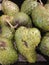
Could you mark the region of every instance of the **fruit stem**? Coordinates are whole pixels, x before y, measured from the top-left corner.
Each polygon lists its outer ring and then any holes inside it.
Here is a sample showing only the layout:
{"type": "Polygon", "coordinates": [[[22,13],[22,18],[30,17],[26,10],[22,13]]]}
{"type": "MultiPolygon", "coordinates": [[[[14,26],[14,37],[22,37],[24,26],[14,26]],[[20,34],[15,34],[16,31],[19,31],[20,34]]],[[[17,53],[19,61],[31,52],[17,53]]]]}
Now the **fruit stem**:
{"type": "Polygon", "coordinates": [[[7,20],[5,21],[9,24],[11,28],[17,28],[18,26],[18,24],[14,26],[7,20]]]}
{"type": "Polygon", "coordinates": [[[13,27],[7,19],[6,21],[10,26],[12,29],[13,27]]]}
{"type": "Polygon", "coordinates": [[[39,0],[40,3],[43,7],[43,4],[41,0],[39,0]]]}

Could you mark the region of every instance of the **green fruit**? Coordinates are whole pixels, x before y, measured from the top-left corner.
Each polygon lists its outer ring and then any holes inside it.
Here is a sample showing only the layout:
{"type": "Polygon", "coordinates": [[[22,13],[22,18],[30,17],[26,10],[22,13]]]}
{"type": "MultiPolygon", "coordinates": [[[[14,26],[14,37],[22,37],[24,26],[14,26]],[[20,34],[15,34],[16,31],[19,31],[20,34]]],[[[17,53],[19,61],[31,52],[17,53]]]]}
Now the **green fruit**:
{"type": "Polygon", "coordinates": [[[40,45],[40,51],[45,55],[49,56],[49,33],[47,33],[43,38],[40,45]]]}
{"type": "Polygon", "coordinates": [[[49,12],[47,8],[46,10],[46,7],[39,4],[39,5],[34,8],[32,12],[32,19],[34,24],[38,27],[44,30],[45,31],[49,31],[49,12]]]}
{"type": "Polygon", "coordinates": [[[14,38],[13,37],[13,33],[16,31],[14,29],[10,27],[8,23],[5,21],[11,21],[12,20],[12,16],[10,19],[8,15],[2,15],[0,19],[1,23],[1,25],[0,23],[1,29],[0,36],[10,39],[14,38]]]}
{"type": "Polygon", "coordinates": [[[1,29],[0,37],[1,36],[8,39],[13,39],[13,34],[12,30],[8,27],[7,26],[2,26],[1,29]]]}
{"type": "Polygon", "coordinates": [[[3,15],[1,16],[1,24],[3,26],[6,25],[7,26],[9,25],[9,27],[11,27],[11,28],[17,28],[18,26],[26,26],[26,27],[32,27],[32,22],[29,16],[27,14],[21,12],[17,13],[17,15],[13,17],[13,16],[3,15]],[[10,24],[12,24],[10,25],[10,24]],[[11,26],[12,25],[12,26],[11,26]]]}
{"type": "Polygon", "coordinates": [[[27,13],[28,15],[32,13],[32,11],[34,8],[34,6],[35,8],[38,4],[36,0],[25,0],[22,5],[21,7],[21,11],[27,13]]]}
{"type": "Polygon", "coordinates": [[[37,45],[38,47],[39,41],[40,43],[41,36],[39,30],[35,28],[27,28],[22,26],[16,30],[15,35],[16,45],[18,49],[19,52],[25,57],[28,62],[33,63],[37,60],[36,57],[37,59],[35,49],[37,45]]]}
{"type": "Polygon", "coordinates": [[[10,40],[0,37],[0,63],[3,65],[8,65],[12,64],[17,61],[18,56],[17,53],[13,47],[12,42],[10,40]]]}
{"type": "Polygon", "coordinates": [[[12,16],[16,15],[19,11],[19,10],[18,6],[14,3],[10,1],[3,1],[2,4],[2,10],[4,13],[5,14],[12,16]]]}
{"type": "Polygon", "coordinates": [[[6,25],[4,26],[9,26],[10,28],[9,22],[10,24],[13,20],[13,16],[3,15],[2,15],[0,19],[2,27],[3,26],[6,25]]]}
{"type": "Polygon", "coordinates": [[[32,22],[29,16],[26,14],[22,12],[19,12],[14,18],[12,23],[11,21],[12,24],[20,26],[32,27],[32,22]]]}

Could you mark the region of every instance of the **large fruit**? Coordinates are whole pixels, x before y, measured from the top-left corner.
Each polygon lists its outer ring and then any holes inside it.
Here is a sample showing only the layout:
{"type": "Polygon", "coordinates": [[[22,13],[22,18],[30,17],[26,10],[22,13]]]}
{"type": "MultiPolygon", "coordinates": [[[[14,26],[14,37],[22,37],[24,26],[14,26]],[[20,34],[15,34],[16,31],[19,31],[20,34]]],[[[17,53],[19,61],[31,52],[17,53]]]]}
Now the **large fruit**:
{"type": "Polygon", "coordinates": [[[11,41],[7,39],[0,37],[0,63],[3,65],[7,65],[12,64],[17,61],[18,57],[17,53],[14,48],[11,41]]]}
{"type": "Polygon", "coordinates": [[[49,8],[47,7],[46,9],[46,6],[43,6],[39,4],[39,5],[35,7],[32,11],[32,19],[34,24],[38,27],[44,30],[45,31],[49,31],[49,10],[48,12],[49,8]]]}
{"type": "Polygon", "coordinates": [[[36,45],[37,47],[40,41],[41,37],[39,30],[35,28],[27,28],[22,26],[16,30],[15,35],[16,45],[18,49],[19,52],[25,57],[28,62],[33,63],[35,62],[37,57],[36,56],[36,51],[35,53],[36,45]]]}
{"type": "Polygon", "coordinates": [[[14,3],[10,1],[6,1],[6,0],[2,2],[2,10],[4,13],[5,14],[13,16],[17,14],[19,11],[19,7],[14,3]]]}
{"type": "Polygon", "coordinates": [[[25,0],[22,5],[21,7],[21,11],[27,13],[27,14],[31,14],[31,13],[35,6],[36,7],[38,4],[36,0],[25,0]]]}
{"type": "Polygon", "coordinates": [[[47,33],[43,38],[40,45],[40,51],[45,55],[49,56],[49,33],[47,33]]]}

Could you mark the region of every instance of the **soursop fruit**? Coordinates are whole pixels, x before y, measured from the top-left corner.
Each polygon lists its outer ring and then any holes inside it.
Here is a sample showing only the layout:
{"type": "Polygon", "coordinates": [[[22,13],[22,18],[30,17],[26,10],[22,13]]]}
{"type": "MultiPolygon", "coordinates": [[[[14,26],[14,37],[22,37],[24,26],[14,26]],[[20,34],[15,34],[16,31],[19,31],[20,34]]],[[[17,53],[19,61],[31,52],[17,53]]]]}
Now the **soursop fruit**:
{"type": "Polygon", "coordinates": [[[49,33],[46,33],[46,34],[43,38],[40,44],[40,47],[39,48],[42,54],[43,53],[45,56],[46,54],[49,58],[49,33]]]}
{"type": "Polygon", "coordinates": [[[29,16],[26,14],[22,12],[18,12],[20,13],[17,13],[17,15],[13,17],[14,16],[2,15],[1,18],[1,25],[4,26],[4,25],[8,26],[12,28],[18,28],[16,27],[21,26],[32,27],[32,22],[29,16]]]}
{"type": "Polygon", "coordinates": [[[49,31],[49,10],[48,12],[49,8],[45,8],[47,7],[41,5],[40,3],[39,5],[35,7],[32,11],[32,16],[31,14],[33,22],[37,27],[38,27],[45,31],[49,31]]]}
{"type": "Polygon", "coordinates": [[[21,26],[32,27],[32,23],[31,19],[26,13],[20,12],[13,18],[13,24],[19,26],[21,26]]]}
{"type": "Polygon", "coordinates": [[[15,37],[16,45],[18,49],[19,53],[20,53],[25,57],[28,62],[33,63],[37,60],[37,57],[35,49],[36,49],[36,45],[37,47],[40,42],[41,37],[40,32],[38,29],[34,28],[27,28],[23,26],[22,26],[18,28],[15,33],[15,37]]]}
{"type": "Polygon", "coordinates": [[[12,30],[9,28],[11,27],[3,26],[1,28],[0,36],[1,36],[8,39],[12,40],[14,35],[13,34],[12,30]]]}
{"type": "Polygon", "coordinates": [[[21,7],[21,11],[27,13],[29,16],[31,14],[33,9],[38,5],[38,2],[35,0],[25,0],[22,5],[21,7]]]}
{"type": "Polygon", "coordinates": [[[5,12],[3,13],[11,16],[15,16],[19,11],[19,6],[18,8],[17,4],[13,3],[12,1],[8,1],[8,0],[6,2],[6,0],[2,2],[2,11],[5,12]]]}
{"type": "Polygon", "coordinates": [[[14,28],[10,27],[8,23],[6,22],[12,20],[12,18],[9,18],[8,15],[2,15],[0,18],[0,28],[1,26],[0,31],[0,36],[10,39],[13,39],[13,35],[14,37],[13,33],[15,32],[14,28]]]}
{"type": "Polygon", "coordinates": [[[0,63],[3,65],[8,65],[12,64],[17,61],[18,57],[17,52],[15,50],[11,41],[5,38],[1,37],[0,38],[0,63]]]}

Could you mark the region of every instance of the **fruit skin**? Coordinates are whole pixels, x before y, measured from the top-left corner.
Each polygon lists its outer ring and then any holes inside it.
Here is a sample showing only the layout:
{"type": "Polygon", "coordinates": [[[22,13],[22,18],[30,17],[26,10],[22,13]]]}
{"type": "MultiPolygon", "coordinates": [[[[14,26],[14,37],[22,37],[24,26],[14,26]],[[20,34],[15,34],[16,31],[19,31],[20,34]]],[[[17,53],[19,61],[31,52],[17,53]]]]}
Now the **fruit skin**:
{"type": "MultiPolygon", "coordinates": [[[[8,26],[8,22],[11,23],[13,21],[13,16],[9,16],[9,15],[3,15],[0,17],[1,24],[2,26],[8,26]],[[7,22],[7,21],[9,21],[7,22]]],[[[10,27],[10,26],[9,26],[10,27]]]]}
{"type": "Polygon", "coordinates": [[[14,29],[10,27],[6,21],[11,21],[13,19],[8,17],[10,16],[6,15],[2,15],[0,18],[0,23],[1,21],[0,25],[1,29],[0,36],[1,36],[8,39],[13,39],[13,36],[15,35],[13,35],[15,31],[14,29]]]}
{"type": "Polygon", "coordinates": [[[20,26],[32,27],[32,22],[30,18],[26,13],[20,12],[14,17],[13,22],[14,20],[13,24],[16,25],[17,23],[19,27],[20,26]]]}
{"type": "Polygon", "coordinates": [[[19,11],[19,7],[14,3],[11,1],[3,1],[2,4],[2,10],[4,13],[5,14],[12,16],[16,15],[19,11]]]}
{"type": "Polygon", "coordinates": [[[14,35],[13,34],[12,29],[11,31],[10,27],[4,26],[2,27],[1,28],[0,36],[1,36],[8,39],[12,40],[14,35]]]}
{"type": "Polygon", "coordinates": [[[15,37],[16,45],[18,49],[19,52],[25,57],[28,62],[33,63],[38,59],[35,58],[37,58],[35,50],[36,46],[38,46],[39,42],[40,42],[41,36],[39,30],[35,28],[27,28],[23,26],[22,26],[18,28],[15,33],[15,37]]]}
{"type": "Polygon", "coordinates": [[[11,41],[5,38],[1,37],[0,38],[0,63],[3,65],[7,65],[12,64],[17,61],[18,57],[17,53],[14,48],[11,41]]]}
{"type": "Polygon", "coordinates": [[[46,7],[39,4],[39,5],[32,10],[32,16],[31,14],[33,22],[37,27],[38,27],[44,30],[45,31],[49,31],[49,13],[47,8],[46,10],[46,7]]]}
{"type": "Polygon", "coordinates": [[[22,5],[21,7],[21,11],[27,13],[29,16],[31,14],[33,9],[34,9],[34,6],[35,8],[38,4],[36,0],[25,0],[22,5]]]}
{"type": "Polygon", "coordinates": [[[46,34],[43,38],[40,44],[40,47],[39,48],[42,54],[43,53],[45,55],[49,56],[49,33],[46,33],[46,34]]]}
{"type": "Polygon", "coordinates": [[[4,25],[8,26],[8,22],[14,27],[11,27],[9,24],[9,27],[13,28],[15,27],[16,29],[19,25],[20,26],[32,27],[32,22],[29,16],[26,14],[22,12],[18,12],[20,13],[16,13],[18,14],[16,15],[13,17],[14,16],[2,15],[1,18],[1,25],[4,26],[4,25]]]}

